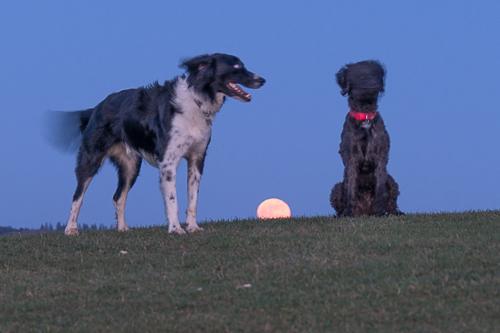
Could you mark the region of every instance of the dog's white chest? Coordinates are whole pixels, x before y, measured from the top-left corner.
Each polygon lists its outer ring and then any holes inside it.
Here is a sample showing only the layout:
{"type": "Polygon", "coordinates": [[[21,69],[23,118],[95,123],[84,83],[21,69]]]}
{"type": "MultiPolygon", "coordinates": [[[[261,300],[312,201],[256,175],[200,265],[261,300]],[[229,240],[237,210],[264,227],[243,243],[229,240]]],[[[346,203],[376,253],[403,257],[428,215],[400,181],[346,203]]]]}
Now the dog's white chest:
{"type": "Polygon", "coordinates": [[[179,80],[176,91],[176,97],[174,103],[180,110],[180,114],[176,114],[173,120],[175,126],[184,129],[190,130],[195,132],[199,131],[203,132],[209,130],[215,116],[222,106],[224,102],[224,94],[217,94],[215,102],[207,101],[205,96],[199,96],[190,89],[185,79],[179,77],[179,80]]]}
{"type": "Polygon", "coordinates": [[[223,96],[218,96],[215,103],[208,103],[204,98],[193,93],[184,80],[180,79],[174,103],[179,109],[180,112],[175,114],[172,120],[171,127],[169,134],[170,137],[167,154],[175,152],[184,155],[185,157],[194,151],[200,152],[206,148],[211,136],[211,126],[216,113],[219,111],[223,103],[223,96]]]}
{"type": "Polygon", "coordinates": [[[202,115],[194,115],[189,112],[183,112],[185,113],[175,115],[170,132],[170,138],[168,146],[168,151],[176,151],[183,155],[187,155],[192,149],[196,149],[199,145],[199,149],[205,149],[206,145],[207,145],[211,135],[211,126],[202,115]]]}

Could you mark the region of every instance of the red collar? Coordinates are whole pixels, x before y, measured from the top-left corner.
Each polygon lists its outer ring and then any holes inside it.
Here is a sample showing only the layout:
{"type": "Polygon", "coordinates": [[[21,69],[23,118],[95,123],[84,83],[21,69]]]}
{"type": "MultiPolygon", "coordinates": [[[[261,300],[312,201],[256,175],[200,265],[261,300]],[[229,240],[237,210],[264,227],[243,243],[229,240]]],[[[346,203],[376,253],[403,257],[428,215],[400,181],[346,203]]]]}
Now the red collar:
{"type": "Polygon", "coordinates": [[[372,119],[376,114],[377,116],[377,112],[369,113],[365,113],[355,112],[352,110],[350,110],[349,114],[350,116],[358,121],[364,121],[372,119]]]}

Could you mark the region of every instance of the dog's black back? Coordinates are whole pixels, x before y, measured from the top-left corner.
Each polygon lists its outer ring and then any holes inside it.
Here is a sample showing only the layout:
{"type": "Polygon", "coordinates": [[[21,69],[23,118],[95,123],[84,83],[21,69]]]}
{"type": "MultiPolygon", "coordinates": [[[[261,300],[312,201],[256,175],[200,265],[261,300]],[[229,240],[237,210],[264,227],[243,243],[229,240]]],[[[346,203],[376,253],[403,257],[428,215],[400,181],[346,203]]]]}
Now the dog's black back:
{"type": "Polygon", "coordinates": [[[380,115],[377,111],[379,94],[384,92],[385,80],[385,69],[377,61],[364,61],[358,63],[345,65],[336,75],[337,82],[341,88],[341,95],[348,95],[348,103],[351,109],[344,122],[339,152],[344,165],[344,178],[343,182],[336,184],[332,190],[330,197],[331,204],[339,216],[346,216],[398,214],[397,199],[399,192],[398,185],[386,170],[390,145],[390,140],[383,121],[380,115]]]}

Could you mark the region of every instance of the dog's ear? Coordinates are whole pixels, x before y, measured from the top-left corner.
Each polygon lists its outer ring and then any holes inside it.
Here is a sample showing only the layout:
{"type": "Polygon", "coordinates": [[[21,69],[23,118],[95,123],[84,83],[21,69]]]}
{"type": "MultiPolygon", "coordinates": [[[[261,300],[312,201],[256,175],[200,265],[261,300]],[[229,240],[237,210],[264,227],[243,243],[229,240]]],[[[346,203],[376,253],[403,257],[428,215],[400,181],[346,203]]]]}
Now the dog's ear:
{"type": "Polygon", "coordinates": [[[387,71],[384,66],[381,65],[383,73],[382,76],[382,83],[379,91],[382,93],[386,92],[385,91],[385,81],[386,79],[387,71]]]}
{"type": "Polygon", "coordinates": [[[183,62],[179,67],[185,67],[189,73],[188,77],[188,81],[190,86],[197,85],[206,85],[212,81],[215,75],[215,70],[216,58],[212,55],[202,55],[183,62]]]}
{"type": "Polygon", "coordinates": [[[377,66],[376,72],[377,70],[377,76],[379,83],[378,87],[378,91],[382,93],[385,92],[385,81],[387,73],[385,66],[378,61],[374,60],[370,61],[377,66]]]}
{"type": "Polygon", "coordinates": [[[196,57],[189,60],[184,61],[179,67],[184,68],[191,74],[196,74],[200,72],[204,71],[211,67],[215,61],[214,57],[210,55],[201,55],[196,57]]]}
{"type": "Polygon", "coordinates": [[[349,86],[346,77],[347,67],[342,67],[336,74],[336,79],[338,84],[341,88],[341,92],[342,96],[345,96],[349,91],[349,86]]]}

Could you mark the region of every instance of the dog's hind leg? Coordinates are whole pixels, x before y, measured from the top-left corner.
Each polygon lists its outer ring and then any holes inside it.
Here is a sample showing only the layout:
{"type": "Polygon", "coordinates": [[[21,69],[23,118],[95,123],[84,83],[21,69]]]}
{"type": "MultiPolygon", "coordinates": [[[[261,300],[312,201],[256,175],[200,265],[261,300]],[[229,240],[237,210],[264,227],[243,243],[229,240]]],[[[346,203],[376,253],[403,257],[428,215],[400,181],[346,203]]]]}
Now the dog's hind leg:
{"type": "Polygon", "coordinates": [[[82,146],[80,149],[77,159],[77,166],[75,172],[77,179],[77,187],[73,197],[73,201],[69,217],[65,231],[66,235],[78,235],[78,217],[83,200],[83,197],[93,177],[98,171],[105,160],[106,156],[103,154],[99,154],[99,156],[93,155],[92,159],[82,146]]]}
{"type": "Polygon", "coordinates": [[[342,182],[338,183],[332,188],[330,196],[330,201],[331,205],[335,210],[337,212],[337,216],[340,216],[343,212],[345,208],[344,191],[344,185],[342,182]]]}
{"type": "Polygon", "coordinates": [[[93,177],[89,177],[84,180],[82,179],[78,179],[78,183],[77,188],[73,197],[73,201],[70,213],[70,216],[68,220],[67,225],[65,229],[65,235],[78,235],[78,228],[77,223],[78,217],[83,200],[83,196],[89,185],[93,177]]]}
{"type": "Polygon", "coordinates": [[[388,214],[401,215],[405,215],[404,213],[399,210],[397,203],[397,199],[400,193],[399,191],[399,187],[398,185],[392,176],[388,175],[387,182],[387,191],[388,193],[386,209],[388,214]]]}
{"type": "Polygon", "coordinates": [[[125,206],[128,193],[134,184],[139,174],[142,158],[132,153],[128,154],[126,149],[123,144],[115,144],[109,152],[110,159],[117,169],[118,173],[118,186],[113,198],[113,202],[115,207],[118,231],[124,231],[128,230],[125,218],[125,206]]]}

